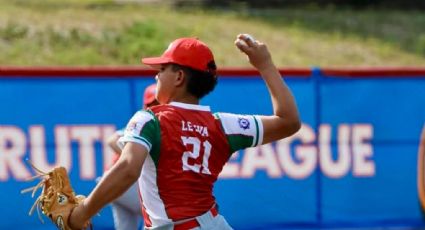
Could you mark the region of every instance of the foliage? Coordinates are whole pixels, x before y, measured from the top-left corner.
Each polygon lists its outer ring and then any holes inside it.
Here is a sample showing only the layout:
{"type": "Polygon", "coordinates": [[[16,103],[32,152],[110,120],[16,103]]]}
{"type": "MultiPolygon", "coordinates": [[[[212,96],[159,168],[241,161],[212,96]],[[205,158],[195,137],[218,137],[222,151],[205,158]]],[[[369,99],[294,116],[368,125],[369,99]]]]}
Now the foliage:
{"type": "Polygon", "coordinates": [[[175,8],[171,5],[124,4],[106,0],[65,0],[61,1],[47,0],[43,1],[29,0],[0,0],[0,65],[138,65],[141,57],[161,54],[171,40],[183,36],[195,36],[200,38],[211,46],[219,66],[250,66],[233,45],[233,41],[238,33],[244,32],[254,34],[258,39],[266,41],[278,66],[304,67],[313,66],[424,66],[425,59],[425,15],[418,11],[356,10],[333,8],[314,9],[309,8],[273,9],[253,9],[245,7],[222,9],[207,9],[196,7],[175,8]]]}

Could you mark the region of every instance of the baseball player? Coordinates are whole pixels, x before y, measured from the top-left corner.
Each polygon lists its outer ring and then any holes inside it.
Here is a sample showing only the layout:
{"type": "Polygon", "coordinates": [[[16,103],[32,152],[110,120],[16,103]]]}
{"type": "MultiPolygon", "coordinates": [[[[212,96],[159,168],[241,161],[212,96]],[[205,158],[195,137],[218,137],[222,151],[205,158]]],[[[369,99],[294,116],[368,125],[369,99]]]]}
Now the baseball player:
{"type": "Polygon", "coordinates": [[[246,54],[251,64],[258,70],[269,90],[273,107],[273,114],[265,116],[222,113],[211,113],[209,107],[198,105],[200,99],[213,90],[217,82],[216,69],[212,53],[206,44],[194,38],[180,38],[171,43],[166,51],[159,57],[142,59],[143,63],[158,70],[156,98],[160,104],[148,110],[140,110],[130,119],[123,137],[118,140],[122,148],[122,155],[87,198],[71,213],[68,224],[76,229],[81,229],[102,207],[116,198],[138,180],[142,203],[142,210],[144,217],[145,229],[176,229],[232,229],[218,210],[213,191],[213,185],[227,160],[236,150],[272,142],[290,136],[300,129],[300,121],[295,101],[289,89],[282,79],[272,60],[270,53],[265,44],[245,34],[239,34],[235,42],[236,47],[246,54]]]}
{"type": "MultiPolygon", "coordinates": [[[[139,199],[138,186],[135,182],[127,191],[111,203],[114,223],[116,230],[133,230],[138,229],[139,224],[141,219],[141,211],[139,199]]],[[[150,107],[159,104],[155,98],[156,84],[151,84],[144,90],[143,99],[143,109],[146,109],[150,107]]],[[[115,132],[108,140],[108,144],[113,150],[116,154],[115,155],[114,162],[117,161],[121,153],[121,149],[116,144],[119,138],[123,136],[124,132],[124,128],[115,132]]]]}

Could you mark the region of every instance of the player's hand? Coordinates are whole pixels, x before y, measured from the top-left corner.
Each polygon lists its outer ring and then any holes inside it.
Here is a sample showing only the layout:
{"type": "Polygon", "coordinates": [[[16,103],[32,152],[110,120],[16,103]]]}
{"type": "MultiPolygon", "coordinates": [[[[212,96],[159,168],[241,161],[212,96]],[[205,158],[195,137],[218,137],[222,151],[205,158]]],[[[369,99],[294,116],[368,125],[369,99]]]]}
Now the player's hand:
{"type": "Polygon", "coordinates": [[[271,55],[266,45],[260,41],[256,40],[251,36],[247,34],[239,34],[235,40],[235,44],[239,49],[242,52],[246,54],[251,64],[260,71],[266,69],[270,67],[274,67],[272,60],[271,55]]]}
{"type": "Polygon", "coordinates": [[[80,205],[76,206],[69,217],[68,222],[68,224],[70,228],[75,230],[86,229],[90,224],[86,219],[85,221],[84,212],[84,203],[83,201],[80,205]]]}

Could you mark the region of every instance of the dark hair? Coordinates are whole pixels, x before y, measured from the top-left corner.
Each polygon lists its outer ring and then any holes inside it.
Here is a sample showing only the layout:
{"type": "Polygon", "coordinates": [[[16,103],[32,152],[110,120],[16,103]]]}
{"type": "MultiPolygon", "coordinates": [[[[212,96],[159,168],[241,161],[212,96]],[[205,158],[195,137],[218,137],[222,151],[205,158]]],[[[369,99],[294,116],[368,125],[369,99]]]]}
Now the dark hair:
{"type": "Polygon", "coordinates": [[[172,66],[173,71],[183,70],[187,78],[187,91],[191,94],[195,96],[200,99],[212,91],[215,87],[218,81],[216,73],[217,68],[214,61],[211,61],[208,65],[208,71],[202,71],[198,70],[185,66],[178,65],[173,63],[172,66]]]}

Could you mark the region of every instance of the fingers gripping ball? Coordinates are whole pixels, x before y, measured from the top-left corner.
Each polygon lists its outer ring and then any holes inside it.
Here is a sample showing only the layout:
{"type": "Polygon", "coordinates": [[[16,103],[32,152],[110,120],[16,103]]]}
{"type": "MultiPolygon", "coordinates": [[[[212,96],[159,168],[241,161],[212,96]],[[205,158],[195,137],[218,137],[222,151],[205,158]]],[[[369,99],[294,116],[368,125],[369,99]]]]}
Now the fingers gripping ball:
{"type": "Polygon", "coordinates": [[[46,216],[61,230],[71,230],[71,228],[68,224],[68,219],[73,209],[81,203],[85,198],[84,196],[76,195],[73,190],[66,170],[64,167],[57,167],[49,172],[45,173],[38,169],[32,165],[33,168],[37,171],[38,175],[30,179],[31,180],[38,178],[43,178],[36,186],[23,190],[22,193],[28,192],[32,192],[32,198],[41,187],[42,191],[34,203],[30,210],[29,215],[33,215],[32,214],[36,208],[40,221],[43,222],[39,211],[46,216]]]}
{"type": "MultiPolygon", "coordinates": [[[[245,38],[246,40],[250,40],[253,44],[256,41],[252,35],[246,34],[241,34],[240,36],[245,38]]],[[[248,44],[241,38],[239,38],[235,41],[238,43],[244,46],[248,46],[248,44]]]]}

